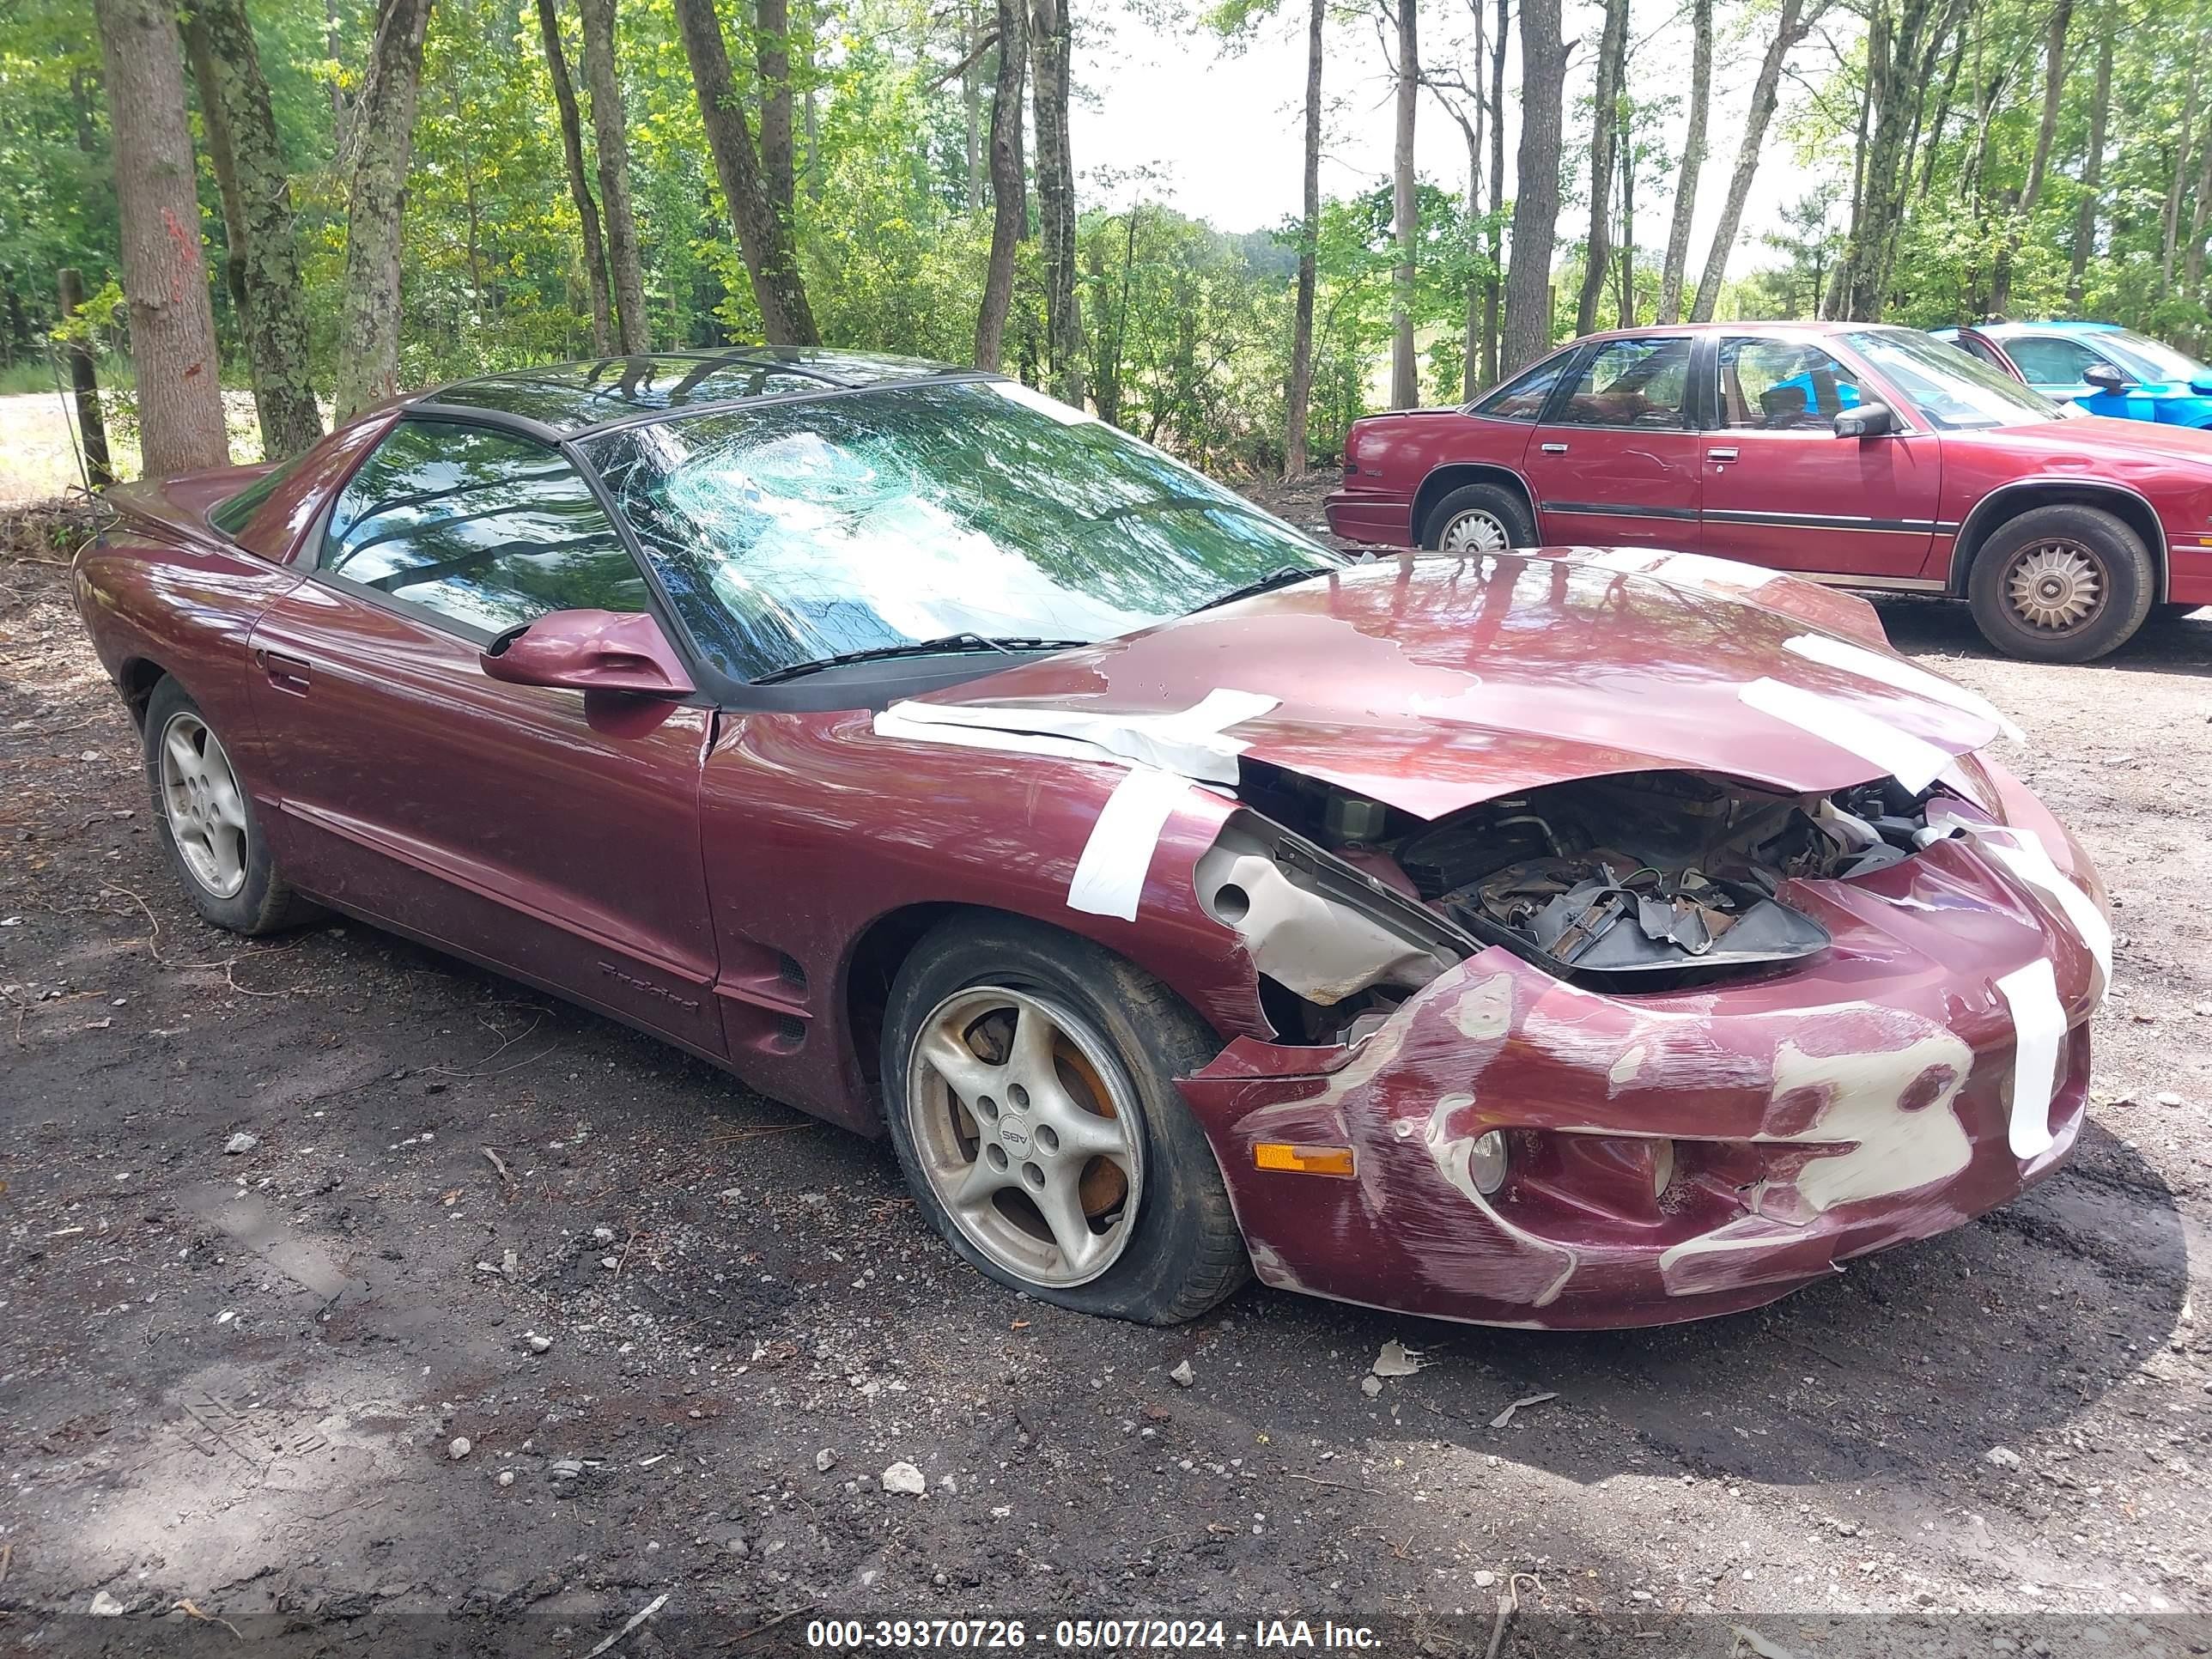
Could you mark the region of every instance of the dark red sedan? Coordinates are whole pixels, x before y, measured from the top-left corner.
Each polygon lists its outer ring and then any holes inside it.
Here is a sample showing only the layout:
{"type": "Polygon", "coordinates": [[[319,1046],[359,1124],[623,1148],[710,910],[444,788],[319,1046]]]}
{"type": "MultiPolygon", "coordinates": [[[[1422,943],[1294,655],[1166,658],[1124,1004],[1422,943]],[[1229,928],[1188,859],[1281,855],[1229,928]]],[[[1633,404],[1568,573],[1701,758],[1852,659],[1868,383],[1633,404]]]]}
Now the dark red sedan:
{"type": "Polygon", "coordinates": [[[1460,1320],[1571,1328],[1674,1321],[1761,1304],[1866,1253],[1954,1228],[2052,1172],[2077,1136],[2112,942],[2096,879],[2077,845],[1984,750],[2008,728],[1983,700],[1893,655],[1862,600],[1735,564],[1647,551],[1344,561],[1232,494],[1096,421],[998,377],[845,354],[749,351],[573,366],[473,380],[360,418],[295,462],[117,489],[114,522],[76,558],[75,592],[100,654],[140,725],[159,829],[185,892],[210,921],[255,934],[331,908],[467,957],[659,1035],[772,1096],[894,1146],[923,1215],[979,1269],[1063,1306],[1162,1322],[1198,1314],[1243,1279],[1460,1320]]]}
{"type": "Polygon", "coordinates": [[[1626,331],[1577,340],[1468,407],[1377,416],[1355,423],[1346,443],[1344,485],[1327,503],[1331,528],[1356,541],[1479,550],[1541,544],[1629,544],[1701,552],[1851,587],[1965,597],[1984,635],[2002,652],[2036,660],[2085,662],[2117,648],[2160,606],[2185,611],[2212,601],[2212,433],[2077,416],[1967,355],[1912,330],[1840,323],[1723,325],[1626,331]]]}

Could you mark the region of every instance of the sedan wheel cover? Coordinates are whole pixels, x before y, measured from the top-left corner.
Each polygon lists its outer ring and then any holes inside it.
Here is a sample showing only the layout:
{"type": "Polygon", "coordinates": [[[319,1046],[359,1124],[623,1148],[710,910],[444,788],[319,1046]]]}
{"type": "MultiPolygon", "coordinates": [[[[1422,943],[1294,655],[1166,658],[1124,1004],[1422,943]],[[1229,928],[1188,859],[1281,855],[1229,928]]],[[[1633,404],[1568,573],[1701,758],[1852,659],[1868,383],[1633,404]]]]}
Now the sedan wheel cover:
{"type": "Polygon", "coordinates": [[[1026,992],[983,985],[946,998],[923,1022],[909,1060],[906,1103],[917,1157],[933,1188],[963,1237],[997,1267],[1041,1287],[1067,1288],[1087,1283],[1109,1270],[1126,1248],[1142,1197],[1142,1140],[1137,1109],[1104,1037],[1068,1010],[1026,992]]]}
{"type": "Polygon", "coordinates": [[[2033,629],[2061,635],[2078,630],[2100,614],[2106,599],[2107,584],[2103,562],[2091,549],[2071,540],[2039,543],[2023,550],[2015,559],[2006,578],[2006,594],[2017,619],[2033,629]]]}
{"type": "Polygon", "coordinates": [[[1504,524],[1496,515],[1484,509],[1469,509],[1454,517],[1446,526],[1439,542],[1442,550],[1473,553],[1497,553],[1510,550],[1510,538],[1504,524]]]}
{"type": "Polygon", "coordinates": [[[191,713],[178,712],[164,725],[157,749],[162,809],[183,863],[195,882],[215,898],[226,899],[235,896],[245,884],[248,849],[248,831],[241,790],[223,747],[206,723],[191,713]]]}

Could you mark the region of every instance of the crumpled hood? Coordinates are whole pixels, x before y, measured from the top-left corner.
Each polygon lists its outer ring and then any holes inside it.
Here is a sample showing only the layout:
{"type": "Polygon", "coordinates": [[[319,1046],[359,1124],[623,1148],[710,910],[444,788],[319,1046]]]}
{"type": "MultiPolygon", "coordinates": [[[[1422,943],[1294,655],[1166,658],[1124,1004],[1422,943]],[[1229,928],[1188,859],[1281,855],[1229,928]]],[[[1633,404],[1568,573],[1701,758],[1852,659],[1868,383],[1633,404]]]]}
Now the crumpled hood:
{"type": "Polygon", "coordinates": [[[1915,788],[2004,730],[2004,721],[1978,697],[1893,655],[1751,599],[1772,573],[1718,561],[1630,549],[1592,555],[1403,557],[1352,567],[1112,641],[1036,661],[894,708],[962,707],[963,723],[1063,732],[1071,714],[1170,725],[1213,696],[1208,708],[1249,710],[1219,734],[1247,756],[1431,818],[1504,794],[1580,777],[1650,769],[1711,771],[1802,793],[1826,792],[1894,773],[1915,788]]]}

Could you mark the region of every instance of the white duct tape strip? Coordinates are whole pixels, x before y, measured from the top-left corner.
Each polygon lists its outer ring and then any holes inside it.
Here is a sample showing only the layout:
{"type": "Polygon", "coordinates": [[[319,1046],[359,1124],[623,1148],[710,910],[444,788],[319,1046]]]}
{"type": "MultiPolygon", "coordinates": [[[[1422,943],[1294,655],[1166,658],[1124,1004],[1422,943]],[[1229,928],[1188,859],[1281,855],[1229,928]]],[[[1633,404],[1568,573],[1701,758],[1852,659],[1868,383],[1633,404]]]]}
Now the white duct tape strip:
{"type": "Polygon", "coordinates": [[[1763,677],[1739,689],[1741,702],[1832,745],[1857,755],[1918,795],[1953,762],[1949,752],[1868,714],[1849,702],[1763,677]]]}
{"type": "Polygon", "coordinates": [[[1786,640],[1784,648],[1800,656],[1948,706],[1990,722],[2014,743],[2025,743],[2022,731],[1981,695],[1904,660],[1829,636],[1807,634],[1786,640]]]}
{"type": "Polygon", "coordinates": [[[2041,1156],[2056,1144],[2048,1125],[2050,1105],[2057,1088],[2062,1048],[2066,1030],[2065,1016],[2057,997],[2053,968],[2048,958],[2040,959],[1996,981],[1996,988],[2011,1011],[2016,1031],[2008,1142],[2013,1156],[2024,1161],[2041,1156]]]}
{"type": "MultiPolygon", "coordinates": [[[[1246,744],[1224,734],[1225,728],[1274,708],[1280,699],[1267,695],[1217,688],[1189,709],[1158,715],[1091,713],[1060,707],[897,702],[877,718],[876,729],[882,733],[889,719],[896,729],[890,734],[956,744],[963,739],[940,733],[960,729],[1067,739],[1104,751],[1079,758],[1114,758],[1210,782],[1233,784],[1238,780],[1237,758],[1246,744]]],[[[1003,743],[976,744],[969,738],[970,746],[1015,747],[1003,743]]],[[[1025,752],[1059,753],[1045,748],[1025,752]]]]}
{"type": "Polygon", "coordinates": [[[1956,816],[1937,801],[1931,804],[1928,821],[1932,829],[1962,833],[2015,877],[2046,897],[2093,956],[2100,977],[2093,994],[2101,999],[2112,976],[2113,931],[2108,920],[2086,892],[2063,875],[2039,837],[2021,829],[1983,823],[1956,816]]]}
{"type": "Polygon", "coordinates": [[[1133,769],[1119,782],[1097,817],[1073,873],[1067,902],[1072,909],[1133,921],[1153,854],[1169,818],[1193,787],[1188,778],[1141,765],[1133,769]]]}

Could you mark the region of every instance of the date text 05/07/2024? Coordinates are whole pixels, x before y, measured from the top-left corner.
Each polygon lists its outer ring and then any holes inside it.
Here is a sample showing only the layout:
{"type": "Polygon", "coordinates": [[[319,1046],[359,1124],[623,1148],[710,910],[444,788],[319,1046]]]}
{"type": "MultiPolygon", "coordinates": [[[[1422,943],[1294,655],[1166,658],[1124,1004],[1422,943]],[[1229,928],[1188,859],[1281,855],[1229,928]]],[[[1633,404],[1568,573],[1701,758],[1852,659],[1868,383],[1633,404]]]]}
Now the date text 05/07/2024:
{"type": "MultiPolygon", "coordinates": [[[[1293,1619],[1258,1619],[1245,1626],[1218,1619],[1058,1619],[1050,1627],[1049,1645],[1056,1650],[1093,1652],[1137,1650],[1328,1650],[1365,1652],[1379,1646],[1381,1638],[1370,1626],[1293,1619]]],[[[1030,1620],[988,1617],[936,1619],[818,1619],[808,1621],[804,1636],[807,1648],[833,1650],[1004,1650],[1048,1645],[1041,1620],[1033,1636],[1030,1620]]]]}

